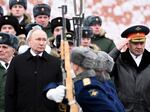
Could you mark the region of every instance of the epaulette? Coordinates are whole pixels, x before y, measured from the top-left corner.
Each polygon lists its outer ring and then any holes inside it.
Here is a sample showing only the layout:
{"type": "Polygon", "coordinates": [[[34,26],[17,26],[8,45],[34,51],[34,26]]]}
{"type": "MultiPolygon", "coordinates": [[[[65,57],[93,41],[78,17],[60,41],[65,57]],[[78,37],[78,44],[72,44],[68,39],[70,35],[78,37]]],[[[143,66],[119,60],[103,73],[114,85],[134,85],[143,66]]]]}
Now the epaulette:
{"type": "Polygon", "coordinates": [[[91,84],[91,79],[89,78],[84,78],[83,80],[82,78],[83,85],[86,86],[91,84]]]}

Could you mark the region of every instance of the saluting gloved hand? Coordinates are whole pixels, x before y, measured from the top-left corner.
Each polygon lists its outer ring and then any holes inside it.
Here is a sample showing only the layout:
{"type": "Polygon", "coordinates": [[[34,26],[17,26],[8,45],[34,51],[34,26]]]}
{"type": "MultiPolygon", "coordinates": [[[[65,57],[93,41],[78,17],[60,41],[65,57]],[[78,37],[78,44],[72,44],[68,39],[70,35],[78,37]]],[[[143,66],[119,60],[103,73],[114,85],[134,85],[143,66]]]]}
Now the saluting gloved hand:
{"type": "Polygon", "coordinates": [[[62,85],[59,85],[59,86],[53,89],[48,90],[46,94],[46,97],[50,100],[52,100],[58,103],[61,102],[62,102],[63,99],[65,95],[65,91],[66,87],[62,85]]]}

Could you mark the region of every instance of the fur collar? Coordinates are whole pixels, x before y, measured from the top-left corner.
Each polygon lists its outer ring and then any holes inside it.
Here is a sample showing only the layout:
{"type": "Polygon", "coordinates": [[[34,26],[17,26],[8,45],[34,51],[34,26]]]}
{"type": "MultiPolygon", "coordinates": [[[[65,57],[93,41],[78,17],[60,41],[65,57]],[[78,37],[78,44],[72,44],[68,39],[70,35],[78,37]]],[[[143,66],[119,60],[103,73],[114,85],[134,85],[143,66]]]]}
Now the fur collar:
{"type": "Polygon", "coordinates": [[[149,52],[145,49],[143,54],[141,62],[138,68],[134,60],[129,52],[129,49],[127,49],[127,51],[122,53],[121,56],[121,57],[124,62],[129,64],[136,68],[136,70],[140,72],[141,71],[145,69],[150,63],[149,56],[150,58],[150,52],[149,52]]]}

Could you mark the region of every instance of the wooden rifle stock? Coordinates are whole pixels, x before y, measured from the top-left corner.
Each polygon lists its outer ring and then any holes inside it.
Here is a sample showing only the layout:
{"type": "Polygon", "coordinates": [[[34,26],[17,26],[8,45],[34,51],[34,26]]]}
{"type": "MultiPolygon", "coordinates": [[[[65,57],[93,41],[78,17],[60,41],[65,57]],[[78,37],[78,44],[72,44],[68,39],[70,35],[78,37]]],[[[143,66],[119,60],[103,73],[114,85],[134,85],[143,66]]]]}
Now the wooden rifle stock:
{"type": "Polygon", "coordinates": [[[68,41],[65,41],[61,40],[61,59],[64,60],[65,69],[66,73],[65,86],[66,84],[66,97],[68,100],[68,102],[70,106],[70,112],[78,112],[79,110],[78,106],[75,101],[74,93],[73,90],[74,92],[73,88],[73,84],[71,72],[70,56],[70,51],[68,41]]]}

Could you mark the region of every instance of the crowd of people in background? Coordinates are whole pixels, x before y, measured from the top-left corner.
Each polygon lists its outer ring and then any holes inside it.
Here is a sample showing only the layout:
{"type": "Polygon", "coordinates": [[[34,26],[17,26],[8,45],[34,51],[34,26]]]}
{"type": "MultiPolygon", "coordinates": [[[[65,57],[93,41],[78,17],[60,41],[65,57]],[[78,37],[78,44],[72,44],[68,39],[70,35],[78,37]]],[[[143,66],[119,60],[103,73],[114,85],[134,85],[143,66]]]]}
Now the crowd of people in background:
{"type": "MultiPolygon", "coordinates": [[[[64,101],[66,88],[63,84],[64,79],[63,74],[62,67],[65,67],[61,55],[61,47],[62,38],[68,42],[69,47],[72,78],[74,85],[74,92],[75,99],[74,103],[78,105],[79,111],[88,112],[145,112],[150,112],[149,91],[150,80],[149,76],[150,66],[150,60],[149,62],[150,53],[146,48],[146,44],[150,30],[147,24],[142,25],[138,23],[135,25],[131,25],[127,23],[128,27],[120,34],[118,33],[116,37],[121,37],[122,39],[121,43],[116,44],[115,40],[107,34],[107,30],[104,29],[103,24],[105,24],[102,16],[96,15],[99,11],[87,16],[83,18],[81,26],[77,27],[73,30],[73,20],[67,15],[63,16],[62,14],[53,18],[52,11],[55,10],[50,4],[53,2],[48,1],[45,3],[41,1],[15,0],[9,0],[7,15],[4,7],[0,6],[0,112],[63,112],[60,108],[60,103],[64,101]],[[28,6],[30,2],[35,4],[32,9],[32,12],[28,13],[28,6]],[[78,33],[80,29],[81,33],[79,37],[78,33]]],[[[118,16],[115,22],[124,23],[123,17],[118,16]]],[[[125,16],[126,17],[130,15],[128,12],[125,16]]],[[[98,9],[102,9],[100,7],[98,2],[98,9]]],[[[64,8],[59,8],[60,12],[64,8]]],[[[64,104],[71,105],[70,102],[64,104]]],[[[112,4],[116,3],[114,0],[112,4]]],[[[116,2],[121,4],[123,2],[116,2]]],[[[122,12],[126,14],[126,11],[122,12]]]]}

